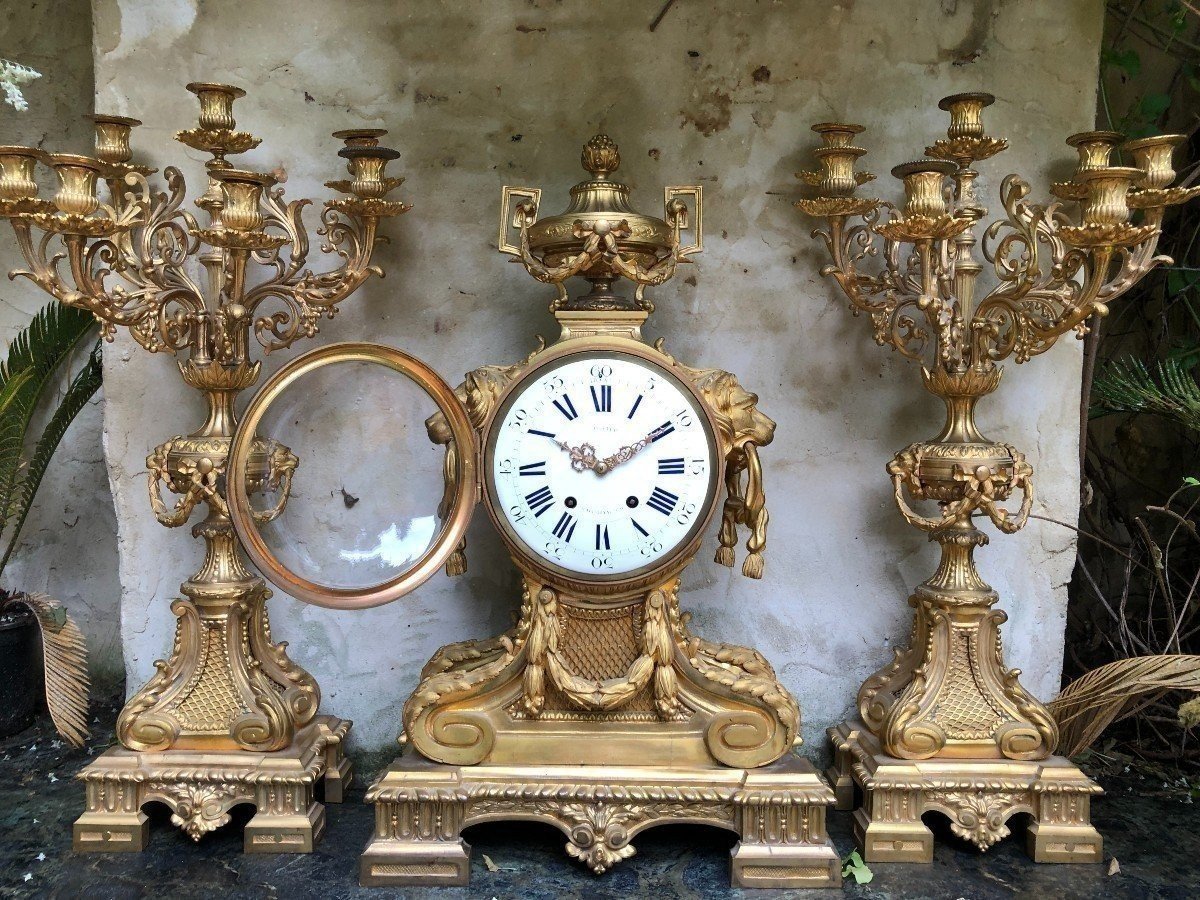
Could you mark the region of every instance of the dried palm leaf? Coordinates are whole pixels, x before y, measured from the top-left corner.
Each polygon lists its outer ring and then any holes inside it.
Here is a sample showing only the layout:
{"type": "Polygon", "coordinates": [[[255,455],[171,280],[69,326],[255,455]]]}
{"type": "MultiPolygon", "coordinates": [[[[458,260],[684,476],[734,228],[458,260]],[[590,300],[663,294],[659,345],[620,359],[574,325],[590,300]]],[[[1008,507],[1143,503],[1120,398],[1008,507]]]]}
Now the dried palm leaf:
{"type": "Polygon", "coordinates": [[[1057,753],[1073,757],[1088,748],[1110,724],[1136,713],[1171,691],[1200,692],[1200,656],[1171,654],[1128,658],[1104,665],[1080,677],[1067,686],[1048,706],[1060,729],[1057,753]]]}
{"type": "Polygon", "coordinates": [[[48,708],[57,731],[71,746],[82,747],[88,734],[88,713],[90,686],[87,663],[87,650],[84,635],[59,602],[42,593],[16,595],[10,599],[9,605],[22,605],[31,611],[37,618],[42,639],[45,679],[45,694],[48,708]]]}

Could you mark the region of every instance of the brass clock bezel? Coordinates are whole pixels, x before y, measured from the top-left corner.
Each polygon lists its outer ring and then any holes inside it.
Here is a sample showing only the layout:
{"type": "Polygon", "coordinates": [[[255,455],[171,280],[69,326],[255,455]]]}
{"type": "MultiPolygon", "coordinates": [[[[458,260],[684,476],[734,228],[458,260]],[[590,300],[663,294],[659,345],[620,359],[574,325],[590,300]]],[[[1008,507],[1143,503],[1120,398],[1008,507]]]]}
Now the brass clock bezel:
{"type": "Polygon", "coordinates": [[[365,342],[341,342],[318,348],[299,356],[271,376],[253,398],[245,411],[231,446],[227,472],[235,477],[228,477],[229,515],[248,557],[271,583],[291,596],[310,604],[335,609],[361,609],[383,605],[406,595],[429,579],[442,565],[459,544],[473,515],[476,502],[477,471],[475,433],[466,411],[450,386],[430,367],[417,358],[387,345],[365,342]],[[367,362],[382,365],[409,378],[427,394],[445,415],[455,442],[464,451],[457,454],[456,494],[449,514],[442,522],[437,538],[415,563],[392,579],[366,588],[341,588],[315,582],[293,572],[276,558],[256,528],[244,478],[234,475],[245,470],[251,445],[263,416],[274,401],[305,375],[327,366],[349,362],[367,362]]]}
{"type": "Polygon", "coordinates": [[[618,600],[661,584],[680,572],[695,556],[720,503],[720,486],[724,480],[725,459],[717,423],[709,404],[688,378],[676,368],[668,358],[638,341],[614,337],[588,337],[569,341],[553,346],[539,355],[533,364],[507,385],[481,429],[483,450],[480,470],[484,507],[518,569],[537,580],[602,600],[618,600]],[[493,465],[500,424],[525,384],[553,369],[582,357],[605,355],[633,356],[657,369],[693,399],[703,418],[704,431],[713,463],[707,488],[708,504],[674,552],[642,568],[609,576],[588,574],[558,566],[538,555],[512,529],[497,500],[493,465]]]}

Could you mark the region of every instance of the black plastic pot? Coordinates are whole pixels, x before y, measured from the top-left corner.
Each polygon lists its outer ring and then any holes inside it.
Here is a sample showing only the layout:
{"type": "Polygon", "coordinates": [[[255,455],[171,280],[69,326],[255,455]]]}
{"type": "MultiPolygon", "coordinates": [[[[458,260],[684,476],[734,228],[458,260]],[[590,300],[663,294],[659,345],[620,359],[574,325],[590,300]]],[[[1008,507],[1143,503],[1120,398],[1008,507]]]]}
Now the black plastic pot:
{"type": "Polygon", "coordinates": [[[0,738],[5,738],[20,732],[29,727],[44,707],[44,681],[40,635],[35,618],[24,606],[17,606],[0,613],[0,738]]]}

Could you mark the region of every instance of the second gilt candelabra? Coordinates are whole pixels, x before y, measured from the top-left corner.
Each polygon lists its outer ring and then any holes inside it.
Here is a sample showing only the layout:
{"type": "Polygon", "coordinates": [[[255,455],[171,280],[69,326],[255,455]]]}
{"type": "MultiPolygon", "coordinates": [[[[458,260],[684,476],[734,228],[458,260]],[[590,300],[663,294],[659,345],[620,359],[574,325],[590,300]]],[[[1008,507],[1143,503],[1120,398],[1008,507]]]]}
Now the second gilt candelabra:
{"type": "MultiPolygon", "coordinates": [[[[321,214],[321,250],[337,259],[337,267],[317,273],[306,266],[310,241],[301,215],[310,200],[285,201],[272,175],[235,168],[226,157],[257,147],[259,139],[236,128],[232,103],[245,92],[226,84],[190,84],[200,103],[199,126],[176,134],[177,141],[207,154],[207,189],[195,202],[206,222],[184,207],[185,179],[175,167],[164,169],[165,192],[151,186],[152,170],[132,162],[130,138],[137,119],[97,115],[95,157],[0,146],[0,215],[9,219],[28,268],[19,272],[60,301],[93,312],[107,340],[122,326],[148,351],[178,354],[183,381],[203,394],[209,411],[201,428],[159,445],[148,457],[150,503],[161,525],[182,527],[201,504],[208,512],[191,531],[205,541],[205,560],[171,606],[178,619],[172,654],[123,708],[116,727],[119,744],[83,770],[88,806],[73,831],[76,850],[141,850],[147,839],[144,803],[157,800],[172,808],[172,821],[196,839],[228,821],[231,806],[251,802],[258,812],[246,827],[246,850],[307,851],[321,834],[325,815],[313,789],[323,779],[326,801],[338,801],[351,772],[340,745],[351,723],[319,713],[318,683],[271,638],[264,581],[246,569],[228,517],[224,478],[239,392],[256,383],[261,365],[250,357],[255,339],[268,354],[315,334],[321,316],[333,317],[338,304],[381,269],[371,264],[378,223],[409,208],[385,196],[402,182],[383,173],[397,152],[379,146],[380,129],[337,132],[351,178],[327,185],[347,196],[327,202],[321,214]],[[37,165],[49,165],[59,181],[52,200],[38,197],[37,165]],[[97,196],[100,181],[107,185],[108,203],[97,196]],[[163,486],[179,497],[169,506],[163,486]]],[[[278,490],[279,505],[260,514],[265,522],[281,513],[298,459],[282,444],[260,439],[251,456],[252,490],[278,490]]]]}
{"type": "Polygon", "coordinates": [[[898,166],[891,173],[904,183],[903,207],[855,194],[875,176],[856,170],[858,124],[826,123],[813,126],[824,144],[814,152],[820,169],[799,174],[819,195],[796,203],[807,214],[826,220],[820,236],[832,261],[821,271],[835,279],[857,314],[869,317],[875,341],[921,363],[925,388],[946,402],[947,417],[939,435],[901,450],[888,465],[897,505],[908,523],[928,533],[941,547],[941,565],[910,597],[915,613],[911,645],[863,683],[857,698],[860,720],[830,730],[837,754],[832,774],[841,806],[851,806],[856,788],[866,796],[856,815],[856,834],[869,860],[930,861],[933,837],[919,817],[931,809],[949,815],[954,831],[985,849],[1009,833],[1006,821],[1016,813],[1030,813],[1029,849],[1037,861],[1099,861],[1102,840],[1089,821],[1089,800],[1099,789],[1066,760],[1052,756],[1059,734],[1048,710],[1021,686],[1018,671],[1005,667],[999,629],[1006,617],[974,563],[974,550],[989,541],[973,520],[983,516],[1005,534],[1024,527],[1033,503],[1032,468],[1015,446],[987,439],[976,426],[975,405],[999,386],[1006,358],[1022,363],[1049,349],[1063,333],[1086,334],[1089,322],[1165,258],[1155,253],[1164,210],[1200,193],[1200,188],[1173,188],[1172,150],[1185,138],[1170,134],[1130,141],[1112,132],[1087,132],[1067,138],[1080,157],[1073,179],[1050,187],[1060,202],[1032,203],[1028,182],[1011,174],[1001,184],[1002,217],[984,226],[987,211],[977,193],[975,164],[1005,150],[1007,141],[985,134],[981,112],[994,98],[975,92],[947,97],[939,105],[951,115],[947,136],[924,149],[928,158],[898,166]],[[1119,147],[1132,158],[1133,166],[1110,166],[1110,154],[1119,147]],[[937,502],[938,513],[931,516],[914,509],[908,499],[937,502]],[[986,261],[996,282],[985,295],[979,289],[986,261]],[[1022,502],[1014,512],[1000,505],[1019,494],[1022,502]],[[981,236],[983,261],[975,252],[981,236]]]}

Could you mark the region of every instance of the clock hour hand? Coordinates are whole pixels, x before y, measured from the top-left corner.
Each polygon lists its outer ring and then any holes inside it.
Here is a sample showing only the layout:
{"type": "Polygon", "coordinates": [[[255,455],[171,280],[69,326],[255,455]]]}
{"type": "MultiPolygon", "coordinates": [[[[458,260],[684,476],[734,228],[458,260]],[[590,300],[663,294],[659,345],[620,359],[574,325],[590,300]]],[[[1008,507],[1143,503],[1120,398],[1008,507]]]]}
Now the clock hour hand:
{"type": "Polygon", "coordinates": [[[596,458],[594,446],[584,443],[577,447],[572,447],[564,441],[555,441],[557,445],[570,454],[572,469],[581,472],[588,469],[599,471],[599,467],[603,464],[596,458]]]}

